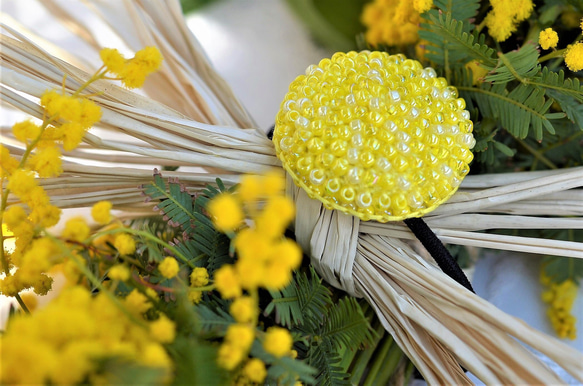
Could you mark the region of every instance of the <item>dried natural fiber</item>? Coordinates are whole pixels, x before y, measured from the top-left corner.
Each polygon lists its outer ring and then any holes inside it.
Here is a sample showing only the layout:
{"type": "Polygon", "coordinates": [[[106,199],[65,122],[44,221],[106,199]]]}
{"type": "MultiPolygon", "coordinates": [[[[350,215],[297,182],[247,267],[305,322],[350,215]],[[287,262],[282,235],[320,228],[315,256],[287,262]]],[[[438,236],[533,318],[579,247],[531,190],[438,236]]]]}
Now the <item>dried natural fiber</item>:
{"type": "MultiPolygon", "coordinates": [[[[182,19],[178,0],[162,2],[156,0],[88,1],[83,18],[63,8],[55,0],[43,0],[42,5],[96,51],[100,48],[98,34],[83,23],[89,14],[120,37],[131,51],[147,45],[157,45],[165,58],[163,69],[145,87],[145,96],[123,89],[108,81],[95,82],[87,91],[103,110],[103,121],[85,137],[85,145],[66,155],[63,174],[60,178],[42,180],[54,203],[61,207],[83,207],[104,199],[111,200],[117,209],[141,212],[147,207],[136,187],[151,181],[152,167],[182,166],[177,172],[164,172],[165,177],[178,177],[192,193],[219,177],[228,185],[236,184],[239,173],[257,173],[280,165],[270,141],[254,127],[254,123],[223,80],[217,75],[182,19]]],[[[510,316],[465,289],[418,255],[408,243],[414,236],[402,222],[389,223],[361,222],[356,218],[325,209],[288,181],[288,191],[295,199],[299,209],[295,225],[298,240],[326,280],[354,295],[366,297],[376,310],[380,320],[430,383],[470,384],[458,363],[462,364],[486,383],[561,383],[560,379],[518,342],[524,343],[552,359],[583,383],[582,354],[510,316]]],[[[582,229],[583,222],[583,167],[565,170],[467,177],[451,201],[424,217],[443,242],[472,246],[583,258],[582,243],[488,234],[480,231],[507,228],[582,229]]],[[[43,117],[37,100],[46,89],[60,87],[66,74],[66,90],[73,90],[86,80],[94,69],[86,61],[63,49],[50,45],[7,16],[2,14],[3,27],[7,34],[2,34],[0,93],[2,102],[37,118],[43,117]]],[[[6,127],[1,130],[2,143],[15,155],[22,154],[22,149],[6,127]]]]}

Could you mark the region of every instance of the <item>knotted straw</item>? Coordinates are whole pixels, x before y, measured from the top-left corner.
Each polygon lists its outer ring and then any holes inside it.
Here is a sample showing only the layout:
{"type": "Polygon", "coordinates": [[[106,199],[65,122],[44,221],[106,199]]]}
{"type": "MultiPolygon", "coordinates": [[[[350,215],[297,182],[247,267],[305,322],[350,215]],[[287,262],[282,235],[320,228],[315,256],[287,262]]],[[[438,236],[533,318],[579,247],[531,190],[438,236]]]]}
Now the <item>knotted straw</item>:
{"type": "MultiPolygon", "coordinates": [[[[152,167],[161,165],[182,166],[178,171],[163,173],[167,177],[178,177],[193,193],[219,176],[228,185],[236,184],[240,173],[258,173],[280,165],[270,141],[260,132],[225,83],[214,71],[182,18],[178,1],[129,0],[122,3],[90,1],[84,13],[72,14],[51,0],[41,2],[59,20],[96,50],[100,49],[98,35],[105,28],[111,28],[134,51],[149,45],[157,45],[165,58],[163,70],[146,86],[147,97],[125,90],[107,81],[98,81],[88,91],[99,94],[92,98],[103,108],[103,119],[98,130],[91,130],[85,139],[85,145],[69,154],[61,178],[40,180],[56,205],[66,208],[86,207],[102,199],[111,200],[116,208],[139,216],[152,213],[135,186],[151,182],[152,167]],[[103,23],[92,31],[86,22],[88,15],[103,23]]],[[[561,383],[560,379],[533,356],[518,340],[548,356],[583,383],[581,353],[511,317],[463,288],[421,257],[406,241],[415,238],[402,222],[382,223],[360,220],[325,208],[288,181],[288,191],[294,198],[299,209],[295,229],[298,240],[326,281],[356,296],[364,296],[373,306],[383,324],[430,383],[469,383],[458,362],[487,383],[561,383]]],[[[583,245],[573,242],[486,234],[475,231],[490,229],[583,229],[583,189],[583,168],[466,177],[456,195],[424,218],[444,243],[583,258],[583,245]]],[[[46,89],[60,87],[63,75],[67,75],[66,88],[70,91],[86,80],[94,69],[82,59],[35,36],[6,15],[2,15],[5,30],[13,37],[2,35],[1,65],[1,94],[3,102],[35,117],[43,116],[37,100],[46,89]]],[[[7,128],[2,128],[2,142],[16,156],[23,150],[7,128]]]]}

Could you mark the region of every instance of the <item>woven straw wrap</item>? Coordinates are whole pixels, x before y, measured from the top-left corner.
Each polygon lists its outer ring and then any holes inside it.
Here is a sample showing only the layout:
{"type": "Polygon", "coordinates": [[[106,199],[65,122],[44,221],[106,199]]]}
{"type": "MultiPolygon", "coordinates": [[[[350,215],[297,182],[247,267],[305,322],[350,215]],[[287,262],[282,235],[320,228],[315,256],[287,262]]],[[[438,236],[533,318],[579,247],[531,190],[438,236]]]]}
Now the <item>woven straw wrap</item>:
{"type": "MultiPolygon", "coordinates": [[[[92,129],[86,137],[84,145],[70,153],[63,166],[65,172],[58,178],[40,180],[55,204],[63,208],[86,207],[100,200],[109,199],[116,208],[136,215],[151,214],[151,204],[145,204],[136,185],[151,183],[151,168],[161,165],[182,166],[178,171],[164,173],[164,177],[178,177],[192,193],[219,177],[228,185],[236,184],[241,173],[258,173],[280,165],[270,141],[253,127],[253,122],[222,79],[213,70],[196,39],[189,32],[182,18],[178,1],[128,0],[124,2],[88,1],[87,11],[115,32],[135,51],[150,44],[158,46],[165,58],[162,70],[147,83],[146,98],[105,81],[98,81],[90,86],[88,92],[99,94],[92,98],[102,107],[103,118],[98,131],[92,129]]],[[[356,218],[325,209],[288,181],[288,191],[298,207],[295,228],[298,241],[327,281],[355,296],[364,297],[372,304],[383,324],[430,383],[464,384],[470,382],[460,367],[459,362],[486,383],[561,383],[560,379],[533,356],[515,338],[553,359],[583,383],[583,355],[555,339],[537,331],[466,290],[420,256],[406,241],[415,237],[402,222],[386,223],[362,222],[356,218]]],[[[556,171],[467,177],[452,199],[424,218],[443,242],[455,244],[583,258],[582,243],[477,233],[486,229],[548,228],[583,229],[583,189],[583,167],[556,171]]],[[[35,117],[43,117],[37,99],[47,88],[59,88],[65,73],[67,90],[74,90],[96,69],[68,51],[50,45],[3,14],[3,21],[12,37],[2,35],[1,66],[1,90],[2,101],[35,117]],[[43,50],[41,45],[63,61],[43,50]]],[[[85,25],[85,19],[69,13],[50,0],[43,0],[42,5],[96,50],[100,49],[95,33],[85,25]]],[[[22,148],[6,128],[2,128],[2,142],[14,155],[22,154],[22,148]]]]}

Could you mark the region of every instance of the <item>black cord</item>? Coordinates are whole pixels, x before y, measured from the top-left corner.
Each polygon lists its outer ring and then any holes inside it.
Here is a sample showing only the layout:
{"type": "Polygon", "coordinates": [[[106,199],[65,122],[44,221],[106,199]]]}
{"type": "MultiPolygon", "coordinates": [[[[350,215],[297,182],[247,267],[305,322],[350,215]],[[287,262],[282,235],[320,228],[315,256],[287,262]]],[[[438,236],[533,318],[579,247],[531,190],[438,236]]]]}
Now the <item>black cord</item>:
{"type": "Polygon", "coordinates": [[[403,220],[405,223],[411,230],[435,260],[441,270],[457,282],[472,292],[475,292],[466,276],[456,261],[445,247],[433,232],[427,225],[422,218],[411,218],[403,220]]]}

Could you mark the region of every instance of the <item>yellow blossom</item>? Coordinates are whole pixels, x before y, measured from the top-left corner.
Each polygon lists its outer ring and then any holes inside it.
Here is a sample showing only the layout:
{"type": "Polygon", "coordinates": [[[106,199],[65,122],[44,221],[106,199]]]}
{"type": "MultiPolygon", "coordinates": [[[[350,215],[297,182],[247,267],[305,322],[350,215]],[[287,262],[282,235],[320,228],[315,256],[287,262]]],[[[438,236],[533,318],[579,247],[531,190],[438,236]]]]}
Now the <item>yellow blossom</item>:
{"type": "Polygon", "coordinates": [[[202,292],[194,289],[189,289],[188,292],[188,298],[192,303],[197,304],[202,300],[202,292]]]}
{"type": "Polygon", "coordinates": [[[565,53],[565,63],[570,70],[574,72],[581,71],[583,68],[583,42],[578,42],[568,46],[567,50],[565,53]]]}
{"type": "Polygon", "coordinates": [[[214,272],[214,281],[217,289],[220,293],[223,298],[227,299],[235,297],[241,296],[242,291],[239,279],[237,276],[235,271],[231,265],[224,265],[214,272]]]}
{"type": "Polygon", "coordinates": [[[244,218],[244,215],[241,207],[237,200],[230,194],[226,193],[222,193],[212,199],[209,203],[207,208],[213,219],[214,224],[217,229],[224,232],[232,231],[240,225],[244,218]]]}
{"type": "Polygon", "coordinates": [[[254,201],[258,199],[262,193],[261,177],[256,175],[245,175],[241,177],[239,188],[237,192],[243,202],[250,202],[254,201]]]}
{"type": "Polygon", "coordinates": [[[12,127],[12,131],[15,137],[23,143],[27,143],[27,141],[37,139],[41,132],[41,127],[28,120],[16,123],[12,127]]]}
{"type": "MultiPolygon", "coordinates": [[[[361,15],[361,21],[367,28],[365,38],[368,43],[374,46],[381,44],[393,46],[400,46],[414,43],[419,39],[418,34],[418,26],[421,20],[420,14],[414,7],[414,3],[409,1],[393,0],[375,0],[366,4],[361,15]]],[[[424,0],[417,0],[417,7],[423,10],[427,5],[428,1],[424,0]]]]}
{"type": "Polygon", "coordinates": [[[264,362],[257,358],[251,358],[245,365],[243,369],[243,373],[247,378],[253,382],[261,384],[265,379],[267,373],[264,362]]]}
{"type": "Polygon", "coordinates": [[[291,282],[292,278],[292,273],[290,267],[280,261],[276,260],[267,265],[265,272],[264,278],[263,282],[265,287],[270,290],[279,290],[284,288],[291,282]]]}
{"type": "Polygon", "coordinates": [[[180,268],[178,263],[176,259],[173,257],[168,256],[170,257],[166,257],[163,261],[159,263],[158,268],[158,269],[164,278],[170,279],[174,277],[178,274],[180,268]]]}
{"type": "Polygon", "coordinates": [[[263,176],[264,184],[264,189],[265,195],[270,196],[276,196],[281,194],[284,192],[286,183],[285,176],[281,172],[277,171],[271,171],[267,173],[263,176]]]}
{"type": "Polygon", "coordinates": [[[100,201],[93,205],[91,212],[92,217],[98,224],[105,225],[111,222],[111,215],[110,213],[112,206],[111,202],[107,201],[100,201]]]}
{"type": "Polygon", "coordinates": [[[116,49],[109,48],[105,48],[100,51],[100,57],[104,64],[107,68],[107,70],[115,74],[119,75],[123,70],[126,61],[122,54],[116,49]]]}
{"type": "Polygon", "coordinates": [[[62,237],[66,239],[82,242],[88,238],[90,233],[90,229],[87,223],[84,218],[80,217],[77,217],[70,219],[66,222],[65,227],[62,233],[62,237]]]}
{"type": "Polygon", "coordinates": [[[145,365],[153,367],[158,367],[168,369],[172,368],[172,362],[170,358],[164,348],[158,344],[152,343],[147,344],[143,351],[140,362],[145,365]]]}
{"type": "Polygon", "coordinates": [[[258,230],[269,237],[275,237],[279,236],[285,232],[285,229],[289,223],[294,217],[295,213],[294,204],[288,197],[282,196],[275,196],[270,198],[262,212],[256,219],[256,225],[258,230]]]}
{"type": "Polygon", "coordinates": [[[78,123],[85,129],[87,129],[91,127],[101,119],[101,108],[96,104],[92,101],[88,99],[80,99],[80,115],[78,123]]]}
{"type": "Polygon", "coordinates": [[[301,263],[302,259],[302,251],[298,244],[293,241],[289,239],[284,239],[275,245],[274,252],[275,259],[279,259],[279,262],[290,269],[295,269],[299,267],[301,263]]]}
{"type": "Polygon", "coordinates": [[[11,190],[12,193],[21,198],[25,199],[33,188],[37,186],[37,183],[32,172],[21,169],[16,169],[9,178],[7,188],[11,190]]]}
{"type": "Polygon", "coordinates": [[[247,296],[243,296],[234,300],[230,306],[229,310],[231,314],[236,321],[240,323],[247,323],[253,320],[257,313],[257,307],[254,301],[251,297],[247,296]]]}
{"type": "Polygon", "coordinates": [[[124,300],[124,303],[129,310],[135,314],[141,314],[145,312],[150,309],[152,305],[147,297],[136,289],[134,288],[126,297],[124,300]]]}
{"type": "Polygon", "coordinates": [[[57,132],[60,137],[63,144],[63,149],[67,151],[73,150],[78,147],[82,140],[85,134],[85,130],[81,124],[77,122],[69,122],[64,124],[59,127],[57,132]]]}
{"type": "Polygon", "coordinates": [[[130,255],[134,253],[136,249],[136,244],[134,239],[129,234],[123,233],[122,234],[118,234],[115,238],[114,242],[114,246],[118,251],[121,255],[130,255]]]}
{"type": "Polygon", "coordinates": [[[265,274],[266,276],[265,266],[264,264],[258,263],[250,259],[239,259],[235,264],[235,270],[240,284],[242,288],[249,290],[254,289],[258,287],[262,284],[265,274]]]}
{"type": "Polygon", "coordinates": [[[225,341],[230,344],[234,345],[240,348],[245,351],[249,350],[255,338],[255,332],[254,328],[249,325],[245,324],[231,324],[228,328],[225,337],[225,341]]]}
{"type": "Polygon", "coordinates": [[[146,72],[151,73],[157,71],[160,67],[162,63],[163,58],[158,48],[153,46],[149,46],[137,52],[132,60],[133,61],[139,63],[143,67],[146,72]]]}
{"type": "Polygon", "coordinates": [[[500,42],[504,41],[509,38],[512,33],[516,30],[518,24],[529,17],[534,8],[533,0],[518,0],[510,2],[502,0],[491,0],[492,10],[486,15],[485,22],[491,36],[496,40],[500,42]]]}
{"type": "MultiPolygon", "coordinates": [[[[234,240],[234,245],[237,251],[240,261],[250,260],[253,262],[264,262],[272,256],[273,250],[273,244],[272,240],[268,239],[264,233],[252,228],[246,228],[238,233],[234,240]]],[[[277,236],[281,236],[281,233],[278,233],[277,236]]],[[[274,235],[270,235],[272,239],[274,235]]]]}
{"type": "Polygon", "coordinates": [[[293,339],[290,333],[287,329],[278,327],[270,327],[266,332],[265,338],[263,344],[264,350],[276,357],[281,357],[290,354],[292,347],[293,343],[293,339]]]}
{"type": "Polygon", "coordinates": [[[220,347],[217,354],[217,361],[220,366],[228,370],[232,370],[243,360],[247,353],[239,347],[235,345],[227,343],[223,343],[220,347]]]}
{"type": "Polygon", "coordinates": [[[539,37],[539,43],[542,49],[547,50],[551,48],[555,48],[557,46],[559,38],[558,39],[558,35],[552,28],[548,28],[540,32],[539,37]]]}
{"type": "Polygon", "coordinates": [[[23,207],[18,205],[12,205],[6,209],[3,215],[3,219],[4,223],[8,226],[8,228],[14,232],[27,218],[27,214],[23,207]]]}
{"type": "Polygon", "coordinates": [[[416,11],[420,13],[420,14],[428,11],[433,5],[433,0],[414,0],[413,2],[413,6],[416,11]]]}
{"type": "Polygon", "coordinates": [[[130,270],[127,266],[120,264],[119,264],[110,268],[108,272],[108,277],[113,280],[127,281],[130,277],[131,275],[130,270]]]}
{"type": "Polygon", "coordinates": [[[13,173],[17,168],[19,164],[18,160],[11,156],[7,148],[0,144],[0,177],[7,176],[13,173]]]}
{"type": "Polygon", "coordinates": [[[61,154],[60,150],[55,146],[51,147],[45,147],[29,158],[29,163],[32,170],[36,171],[40,177],[44,178],[49,177],[55,177],[60,175],[63,171],[62,169],[61,154]]]}
{"type": "Polygon", "coordinates": [[[157,341],[161,343],[170,343],[174,341],[176,334],[176,326],[174,322],[164,315],[162,313],[159,318],[153,322],[150,323],[150,333],[153,338],[157,341]]]}
{"type": "Polygon", "coordinates": [[[190,285],[194,287],[200,287],[205,286],[208,284],[209,280],[209,275],[207,269],[203,267],[198,267],[194,268],[190,276],[190,285]]]}

